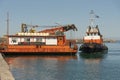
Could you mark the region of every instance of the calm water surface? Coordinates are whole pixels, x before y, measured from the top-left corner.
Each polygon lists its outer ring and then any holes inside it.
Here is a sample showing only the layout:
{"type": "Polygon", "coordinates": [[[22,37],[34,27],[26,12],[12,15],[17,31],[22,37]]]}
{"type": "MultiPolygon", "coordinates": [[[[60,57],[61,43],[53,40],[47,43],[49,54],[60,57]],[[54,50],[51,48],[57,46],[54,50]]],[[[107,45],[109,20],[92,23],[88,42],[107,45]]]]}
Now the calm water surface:
{"type": "Polygon", "coordinates": [[[6,57],[6,59],[14,76],[16,80],[120,80],[120,43],[109,43],[105,44],[107,45],[109,49],[108,52],[104,52],[103,54],[98,53],[93,55],[86,55],[82,53],[78,52],[75,56],[39,56],[41,55],[33,56],[12,56],[6,57]]]}

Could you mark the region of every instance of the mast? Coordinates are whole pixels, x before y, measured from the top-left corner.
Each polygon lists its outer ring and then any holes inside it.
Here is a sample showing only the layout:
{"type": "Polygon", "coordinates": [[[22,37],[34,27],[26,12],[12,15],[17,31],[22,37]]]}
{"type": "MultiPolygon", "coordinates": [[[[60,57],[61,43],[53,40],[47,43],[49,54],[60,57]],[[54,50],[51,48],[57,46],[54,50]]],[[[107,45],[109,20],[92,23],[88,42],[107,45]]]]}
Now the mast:
{"type": "Polygon", "coordinates": [[[94,27],[94,23],[95,19],[94,16],[94,12],[95,11],[91,10],[90,15],[90,26],[93,27],[94,27]]]}
{"type": "MultiPolygon", "coordinates": [[[[7,12],[7,21],[6,19],[7,23],[7,30],[6,35],[8,38],[9,34],[9,12],[7,12]]],[[[6,44],[8,45],[9,43],[9,39],[7,38],[6,44]]]]}
{"type": "Polygon", "coordinates": [[[95,24],[95,18],[99,18],[99,16],[95,14],[93,10],[91,10],[90,15],[90,25],[91,27],[95,27],[95,26],[94,22],[95,24]]]}
{"type": "Polygon", "coordinates": [[[9,35],[9,12],[7,12],[7,35],[9,35]]]}

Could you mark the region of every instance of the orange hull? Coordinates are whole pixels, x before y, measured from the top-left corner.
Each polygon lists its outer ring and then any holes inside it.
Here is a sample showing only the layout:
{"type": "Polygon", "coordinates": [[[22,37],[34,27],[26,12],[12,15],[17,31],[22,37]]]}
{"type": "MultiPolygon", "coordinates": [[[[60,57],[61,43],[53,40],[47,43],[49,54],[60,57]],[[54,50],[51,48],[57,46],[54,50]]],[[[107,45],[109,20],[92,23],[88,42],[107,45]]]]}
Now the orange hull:
{"type": "Polygon", "coordinates": [[[7,49],[3,50],[0,50],[1,53],[5,53],[10,54],[8,53],[13,54],[11,53],[17,54],[18,53],[23,54],[21,53],[26,54],[33,53],[33,54],[37,53],[38,54],[42,54],[49,53],[47,54],[56,53],[60,54],[58,53],[69,54],[73,54],[77,53],[77,49],[71,48],[68,46],[42,46],[28,45],[21,46],[20,44],[20,46],[16,45],[17,46],[13,45],[9,45],[7,49]]]}

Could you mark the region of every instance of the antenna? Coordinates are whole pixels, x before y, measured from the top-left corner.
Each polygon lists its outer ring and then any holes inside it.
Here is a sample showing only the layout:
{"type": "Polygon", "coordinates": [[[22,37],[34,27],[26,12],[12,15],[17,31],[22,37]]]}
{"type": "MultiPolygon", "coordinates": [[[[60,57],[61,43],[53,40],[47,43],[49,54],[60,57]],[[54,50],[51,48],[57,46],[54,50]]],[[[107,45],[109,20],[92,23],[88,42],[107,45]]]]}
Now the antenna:
{"type": "Polygon", "coordinates": [[[94,17],[94,12],[95,11],[91,10],[90,15],[90,26],[93,27],[94,25],[95,18],[94,17]]]}
{"type": "Polygon", "coordinates": [[[9,12],[7,12],[7,35],[9,35],[9,12]]]}
{"type": "Polygon", "coordinates": [[[91,9],[90,16],[90,26],[93,27],[94,27],[95,18],[99,18],[99,16],[93,13],[95,12],[92,10],[91,9]]]}

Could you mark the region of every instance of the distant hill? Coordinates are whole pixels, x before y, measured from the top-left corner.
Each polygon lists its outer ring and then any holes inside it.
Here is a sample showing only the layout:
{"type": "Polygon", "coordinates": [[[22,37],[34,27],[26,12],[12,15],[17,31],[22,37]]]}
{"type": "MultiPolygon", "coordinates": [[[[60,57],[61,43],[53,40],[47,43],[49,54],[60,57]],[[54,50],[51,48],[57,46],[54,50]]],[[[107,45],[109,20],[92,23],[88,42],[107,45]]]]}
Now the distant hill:
{"type": "MultiPolygon", "coordinates": [[[[107,39],[102,40],[106,43],[111,43],[120,42],[120,40],[107,39]]],[[[76,42],[79,43],[83,43],[83,39],[76,39],[76,42]]]]}
{"type": "Polygon", "coordinates": [[[104,39],[104,42],[111,43],[117,42],[119,40],[109,39],[104,39]]]}

